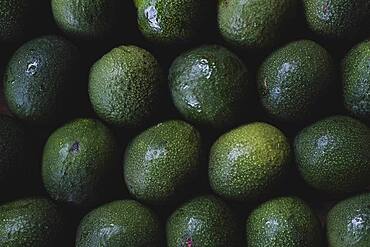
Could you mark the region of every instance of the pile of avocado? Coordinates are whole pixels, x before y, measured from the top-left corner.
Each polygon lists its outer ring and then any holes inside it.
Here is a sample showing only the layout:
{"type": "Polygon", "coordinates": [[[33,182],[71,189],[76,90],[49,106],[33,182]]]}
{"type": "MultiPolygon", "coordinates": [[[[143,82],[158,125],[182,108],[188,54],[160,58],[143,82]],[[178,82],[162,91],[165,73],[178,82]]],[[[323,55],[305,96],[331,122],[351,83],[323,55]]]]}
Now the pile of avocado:
{"type": "Polygon", "coordinates": [[[370,247],[370,0],[100,0],[0,0],[0,247],[164,247],[370,247]]]}

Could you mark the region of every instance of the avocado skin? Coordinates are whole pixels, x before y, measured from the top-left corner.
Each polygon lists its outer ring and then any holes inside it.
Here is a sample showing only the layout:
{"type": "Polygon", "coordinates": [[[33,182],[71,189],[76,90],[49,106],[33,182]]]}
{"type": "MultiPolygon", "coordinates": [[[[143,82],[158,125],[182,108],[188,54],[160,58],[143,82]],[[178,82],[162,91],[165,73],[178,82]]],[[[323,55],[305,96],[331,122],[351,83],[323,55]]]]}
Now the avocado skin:
{"type": "Polygon", "coordinates": [[[233,0],[219,0],[218,13],[218,24],[221,34],[225,40],[232,44],[243,48],[254,49],[263,49],[270,48],[277,44],[280,40],[282,31],[295,14],[297,5],[297,1],[293,0],[251,0],[247,1],[233,0]]]}
{"type": "Polygon", "coordinates": [[[39,247],[60,246],[58,244],[63,231],[64,221],[60,211],[53,202],[45,198],[28,198],[10,202],[9,202],[0,206],[0,246],[23,247],[39,247]]]}
{"type": "Polygon", "coordinates": [[[173,101],[175,105],[180,112],[187,120],[197,124],[221,128],[234,125],[239,122],[244,113],[248,94],[248,75],[246,67],[240,59],[234,54],[222,46],[216,45],[210,45],[197,48],[184,53],[177,58],[171,65],[169,75],[170,87],[173,101]]]}
{"type": "Polygon", "coordinates": [[[321,36],[326,38],[343,39],[355,39],[362,31],[366,30],[366,28],[370,23],[370,2],[367,0],[337,0],[333,1],[321,0],[304,0],[303,2],[306,19],[309,27],[312,31],[321,36]]]}
{"type": "Polygon", "coordinates": [[[291,159],[291,149],[288,141],[284,134],[278,129],[273,126],[266,123],[252,123],[232,130],[222,136],[213,144],[210,152],[209,165],[209,176],[210,184],[214,192],[219,195],[228,199],[240,201],[252,201],[260,199],[270,193],[286,173],[289,168],[291,159]]]}
{"type": "Polygon", "coordinates": [[[364,124],[359,121],[347,116],[333,116],[317,122],[305,128],[296,136],[294,144],[296,160],[300,172],[306,182],[314,188],[330,194],[340,195],[360,190],[369,185],[370,169],[370,129],[364,124]]]}
{"type": "Polygon", "coordinates": [[[370,120],[370,50],[370,40],[367,40],[353,47],[346,56],[342,63],[342,73],[343,89],[344,103],[346,108],[349,112],[355,116],[365,120],[370,120]]]}
{"type": "Polygon", "coordinates": [[[264,246],[278,247],[282,246],[287,247],[318,247],[323,245],[320,222],[312,210],[305,202],[298,198],[294,197],[282,197],[273,199],[262,204],[252,211],[246,222],[247,247],[266,247],[264,246]]]}
{"type": "Polygon", "coordinates": [[[335,76],[334,64],[330,55],[325,49],[315,42],[308,40],[299,40],[291,43],[275,51],[265,60],[259,69],[258,76],[258,91],[260,99],[264,108],[270,115],[279,120],[287,122],[302,121],[315,114],[314,109],[322,99],[327,91],[335,76]]]}
{"type": "Polygon", "coordinates": [[[57,25],[63,32],[72,37],[87,40],[97,38],[101,38],[113,31],[113,28],[118,15],[118,4],[117,0],[72,0],[68,1],[60,0],[52,0],[51,3],[53,15],[57,25]]]}
{"type": "Polygon", "coordinates": [[[335,205],[329,212],[327,218],[327,236],[330,247],[366,247],[370,246],[370,231],[369,233],[370,225],[370,193],[364,193],[344,200],[335,205]]]}
{"type": "Polygon", "coordinates": [[[173,201],[177,198],[181,196],[183,190],[196,178],[201,167],[200,161],[201,153],[201,141],[199,132],[192,126],[182,121],[173,120],[161,123],[146,130],[133,139],[126,149],[124,161],[124,178],[130,193],[139,200],[147,203],[158,204],[165,204],[173,201]]]}
{"type": "Polygon", "coordinates": [[[121,46],[112,50],[106,54],[93,65],[90,72],[89,85],[89,92],[90,100],[95,111],[100,118],[109,123],[121,127],[136,128],[141,126],[151,119],[156,112],[162,89],[164,80],[163,73],[159,64],[152,54],[141,48],[134,46],[121,46]]]}
{"type": "Polygon", "coordinates": [[[186,247],[191,246],[214,247],[225,247],[223,246],[233,247],[240,246],[240,238],[236,219],[231,210],[224,202],[215,196],[208,195],[206,196],[201,196],[191,200],[178,208],[170,217],[167,222],[166,228],[167,242],[167,247],[186,247]]]}
{"type": "Polygon", "coordinates": [[[21,46],[12,57],[7,66],[4,78],[4,89],[5,99],[10,110],[17,118],[33,124],[51,124],[64,118],[66,102],[71,92],[74,73],[78,63],[79,57],[77,49],[73,44],[61,37],[55,36],[45,36],[30,41],[21,46]]]}
{"type": "Polygon", "coordinates": [[[160,223],[159,219],[152,210],[133,200],[121,200],[108,203],[92,211],[83,218],[78,228],[76,240],[76,247],[101,247],[99,246],[120,247],[124,246],[131,247],[159,247],[163,236],[161,223],[160,223]]]}
{"type": "Polygon", "coordinates": [[[95,206],[101,202],[109,189],[109,180],[114,180],[115,176],[114,172],[114,168],[117,164],[118,156],[118,148],[114,137],[109,129],[98,120],[88,119],[77,119],[56,130],[48,139],[43,151],[42,166],[42,177],[44,185],[48,193],[54,200],[67,203],[73,206],[85,208],[95,206]]]}

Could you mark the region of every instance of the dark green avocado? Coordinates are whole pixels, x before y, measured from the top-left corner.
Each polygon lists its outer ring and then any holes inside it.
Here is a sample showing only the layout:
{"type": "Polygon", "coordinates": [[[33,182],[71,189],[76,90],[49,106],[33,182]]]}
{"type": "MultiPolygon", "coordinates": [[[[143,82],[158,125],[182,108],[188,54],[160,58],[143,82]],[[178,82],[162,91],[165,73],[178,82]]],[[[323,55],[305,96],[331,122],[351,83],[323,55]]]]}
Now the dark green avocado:
{"type": "Polygon", "coordinates": [[[182,121],[176,121],[174,120],[161,123],[148,129],[133,139],[126,149],[124,161],[124,178],[130,193],[137,199],[148,203],[163,204],[170,202],[179,197],[186,191],[188,185],[195,181],[201,167],[201,141],[199,132],[192,126],[182,121]]]}
{"type": "Polygon", "coordinates": [[[14,54],[8,64],[5,72],[4,83],[4,92],[6,101],[10,111],[18,118],[33,124],[51,124],[58,120],[64,120],[67,103],[71,98],[73,87],[73,79],[76,75],[74,73],[78,64],[79,57],[77,49],[73,44],[61,37],[55,36],[46,36],[29,41],[21,46],[14,54]]]}
{"type": "Polygon", "coordinates": [[[199,246],[204,247],[235,247],[239,246],[241,238],[240,239],[238,228],[237,221],[230,208],[221,200],[214,196],[202,196],[191,200],[178,208],[168,219],[166,228],[167,242],[167,247],[195,247],[199,246]]]}
{"type": "Polygon", "coordinates": [[[366,247],[370,246],[370,193],[364,193],[344,200],[335,205],[329,212],[327,218],[327,236],[330,247],[366,247]]]}
{"type": "Polygon", "coordinates": [[[258,76],[258,91],[263,107],[270,115],[279,120],[289,122],[298,121],[302,121],[314,115],[319,103],[321,103],[326,93],[329,86],[335,78],[335,71],[333,62],[331,56],[325,49],[315,42],[308,40],[295,41],[273,52],[263,63],[259,69],[258,76]]]}
{"type": "Polygon", "coordinates": [[[246,109],[249,85],[247,69],[241,60],[234,54],[222,46],[216,45],[207,45],[186,52],[179,56],[172,64],[169,74],[170,87],[173,101],[175,105],[182,115],[189,121],[197,124],[219,128],[228,127],[240,122],[247,113],[246,109]]]}
{"type": "Polygon", "coordinates": [[[89,213],[82,219],[77,232],[76,243],[76,247],[99,247],[103,246],[110,247],[160,247],[163,239],[162,227],[158,217],[147,207],[133,200],[122,200],[108,203],[95,209],[89,213]]]}
{"type": "Polygon", "coordinates": [[[60,211],[53,202],[48,199],[42,198],[28,198],[10,202],[9,202],[0,206],[0,246],[9,247],[42,247],[59,246],[59,242],[62,238],[64,229],[64,223],[63,216],[60,211]]]}
{"type": "Polygon", "coordinates": [[[281,197],[265,202],[252,211],[246,222],[246,229],[247,247],[254,247],[319,247],[323,245],[320,222],[310,207],[305,202],[298,198],[292,197],[281,197]]]}
{"type": "Polygon", "coordinates": [[[338,195],[354,192],[362,189],[370,185],[370,131],[369,127],[359,121],[347,116],[333,116],[317,122],[305,128],[296,136],[294,145],[297,164],[300,172],[306,182],[311,186],[317,189],[331,194],[338,195]]]}
{"type": "Polygon", "coordinates": [[[91,207],[96,205],[103,201],[109,193],[109,182],[114,180],[119,176],[115,168],[118,164],[118,149],[117,144],[110,130],[98,120],[88,119],[77,119],[56,130],[48,139],[43,151],[42,168],[42,177],[44,185],[48,193],[54,200],[80,207],[91,207]]]}

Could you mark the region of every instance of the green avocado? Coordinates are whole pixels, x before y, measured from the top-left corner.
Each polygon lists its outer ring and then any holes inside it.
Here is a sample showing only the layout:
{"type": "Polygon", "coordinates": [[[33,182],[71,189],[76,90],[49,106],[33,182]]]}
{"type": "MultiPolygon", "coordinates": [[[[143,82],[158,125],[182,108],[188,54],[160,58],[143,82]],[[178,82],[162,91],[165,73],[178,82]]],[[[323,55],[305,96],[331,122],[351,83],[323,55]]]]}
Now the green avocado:
{"type": "Polygon", "coordinates": [[[252,211],[246,222],[246,229],[247,247],[254,247],[316,247],[323,246],[323,241],[320,222],[310,207],[305,202],[298,198],[292,197],[280,197],[268,201],[260,205],[252,211]]]}
{"type": "Polygon", "coordinates": [[[95,209],[86,215],[82,220],[78,228],[76,240],[76,247],[100,247],[104,246],[109,247],[157,247],[161,246],[163,234],[162,231],[162,227],[158,217],[147,207],[133,200],[121,200],[108,203],[95,209]]]}
{"type": "Polygon", "coordinates": [[[325,49],[315,42],[308,40],[299,40],[291,43],[273,52],[263,63],[259,69],[258,76],[258,92],[264,109],[273,117],[281,121],[291,122],[304,120],[313,115],[315,110],[326,94],[329,86],[335,77],[335,71],[333,61],[330,55],[325,49]]]}
{"type": "Polygon", "coordinates": [[[60,211],[53,202],[48,199],[42,198],[28,198],[10,202],[9,202],[0,206],[0,246],[9,247],[22,247],[33,246],[42,247],[59,246],[60,240],[62,240],[65,222],[60,211]]]}
{"type": "Polygon", "coordinates": [[[161,90],[164,84],[164,77],[160,66],[156,59],[147,51],[141,48],[134,46],[119,46],[121,47],[115,48],[105,55],[93,65],[90,72],[89,87],[89,94],[91,103],[98,116],[105,121],[116,126],[132,128],[139,127],[145,124],[154,114],[157,110],[160,100],[161,90]]]}
{"type": "Polygon", "coordinates": [[[210,184],[214,192],[228,199],[242,201],[254,201],[270,193],[281,180],[286,173],[290,166],[291,154],[291,149],[288,141],[286,137],[280,130],[273,126],[266,123],[252,123],[232,130],[220,137],[213,145],[210,152],[209,165],[209,176],[210,184]]]}
{"type": "Polygon", "coordinates": [[[249,85],[247,69],[241,60],[234,54],[222,46],[216,45],[209,45],[197,48],[184,53],[175,60],[170,68],[169,77],[171,93],[175,105],[182,115],[189,121],[197,124],[210,126],[218,128],[228,127],[240,122],[245,110],[249,85]]]}
{"type": "Polygon", "coordinates": [[[167,222],[166,228],[167,242],[168,247],[194,247],[198,246],[205,247],[235,247],[240,246],[240,239],[237,222],[230,208],[221,200],[214,196],[202,196],[191,200],[178,208],[170,217],[167,222]]]}
{"type": "Polygon", "coordinates": [[[164,204],[173,200],[181,196],[188,185],[195,180],[201,168],[201,164],[200,160],[201,154],[201,141],[199,132],[192,126],[182,121],[173,120],[165,122],[159,124],[146,130],[132,140],[126,149],[124,161],[124,178],[130,193],[139,200],[149,203],[160,204],[164,204]]]}
{"type": "Polygon", "coordinates": [[[14,54],[7,65],[4,78],[4,93],[6,101],[10,111],[18,118],[33,124],[51,124],[58,120],[64,120],[66,103],[73,88],[73,83],[74,73],[78,64],[79,57],[77,49],[73,44],[61,37],[55,36],[45,36],[30,41],[21,46],[14,54]]]}
{"type": "Polygon", "coordinates": [[[107,193],[109,181],[115,179],[116,173],[115,169],[118,159],[118,148],[114,137],[109,129],[98,120],[88,119],[77,119],[56,130],[48,139],[43,151],[42,168],[42,177],[44,185],[48,193],[54,200],[71,204],[72,206],[87,207],[94,206],[101,202],[104,197],[107,193]]]}
{"type": "Polygon", "coordinates": [[[355,116],[366,120],[370,120],[370,40],[367,40],[352,48],[346,56],[342,63],[342,71],[343,89],[344,103],[346,108],[349,112],[355,116]]]}
{"type": "Polygon", "coordinates": [[[344,200],[335,205],[329,212],[327,218],[327,236],[330,247],[366,247],[370,246],[370,193],[364,193],[344,200]]]}
{"type": "Polygon", "coordinates": [[[366,31],[370,22],[370,1],[366,0],[337,0],[333,1],[323,0],[305,0],[303,1],[305,16],[309,27],[312,31],[321,36],[326,38],[347,39],[352,39],[358,36],[362,32],[366,31]]]}
{"type": "Polygon", "coordinates": [[[346,116],[333,116],[317,122],[305,128],[296,136],[294,145],[296,160],[300,172],[306,182],[313,187],[319,190],[336,195],[350,193],[364,188],[370,184],[369,178],[370,176],[370,131],[369,127],[357,120],[346,116]]]}
{"type": "Polygon", "coordinates": [[[67,0],[69,1],[61,0],[52,0],[51,3],[53,15],[57,25],[63,32],[72,37],[79,38],[87,40],[97,38],[102,38],[113,31],[113,28],[116,23],[118,15],[118,0],[67,0]]]}
{"type": "Polygon", "coordinates": [[[277,44],[280,40],[282,32],[290,20],[295,16],[297,4],[297,0],[249,0],[245,1],[235,0],[218,0],[218,26],[221,33],[225,40],[237,46],[252,49],[261,49],[270,48],[277,44]]]}

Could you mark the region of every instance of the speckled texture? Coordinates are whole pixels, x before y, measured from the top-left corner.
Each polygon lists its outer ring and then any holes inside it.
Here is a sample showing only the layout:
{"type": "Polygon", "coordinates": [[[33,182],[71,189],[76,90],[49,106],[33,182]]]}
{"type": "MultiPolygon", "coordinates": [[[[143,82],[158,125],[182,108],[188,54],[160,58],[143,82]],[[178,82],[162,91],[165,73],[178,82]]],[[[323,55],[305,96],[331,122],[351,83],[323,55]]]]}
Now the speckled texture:
{"type": "Polygon", "coordinates": [[[52,201],[44,198],[28,198],[6,203],[0,206],[0,246],[9,247],[44,247],[57,246],[60,234],[62,232],[64,225],[61,214],[52,201]]]}
{"type": "Polygon", "coordinates": [[[295,152],[299,170],[305,181],[310,185],[315,188],[329,193],[338,194],[348,193],[362,189],[370,184],[369,178],[370,176],[370,129],[364,124],[352,118],[344,116],[334,116],[322,120],[302,130],[295,139],[295,152]]]}
{"type": "Polygon", "coordinates": [[[166,230],[167,236],[167,246],[170,247],[227,247],[235,247],[240,246],[240,238],[235,218],[232,212],[224,202],[214,196],[200,196],[184,204],[171,215],[167,222],[166,230]]]}
{"type": "Polygon", "coordinates": [[[268,113],[279,120],[286,121],[300,121],[309,117],[313,114],[314,109],[326,93],[328,87],[335,77],[334,65],[331,56],[325,49],[315,42],[307,40],[299,40],[291,43],[275,51],[264,61],[259,70],[258,75],[258,92],[263,106],[268,113]]]}
{"type": "Polygon", "coordinates": [[[251,215],[247,219],[246,225],[247,247],[254,247],[317,247],[324,246],[322,240],[321,227],[318,219],[309,206],[299,198],[291,197],[281,197],[265,202],[252,211],[251,215]]]}
{"type": "Polygon", "coordinates": [[[181,192],[187,189],[184,187],[195,180],[200,169],[201,142],[199,132],[192,126],[182,121],[168,121],[159,124],[146,130],[135,138],[129,145],[126,150],[124,162],[124,179],[131,194],[138,199],[150,203],[157,203],[162,204],[181,196],[181,192]]]}
{"type": "Polygon", "coordinates": [[[221,33],[225,40],[233,44],[244,48],[257,49],[269,48],[275,45],[280,40],[282,31],[295,14],[297,5],[297,0],[246,0],[242,1],[238,0],[219,0],[218,11],[218,25],[221,33]]]}
{"type": "Polygon", "coordinates": [[[61,0],[52,0],[51,3],[53,15],[57,25],[65,33],[73,37],[86,39],[101,38],[113,31],[113,28],[118,16],[118,0],[67,0],[69,1],[61,0]]]}
{"type": "Polygon", "coordinates": [[[65,96],[72,86],[71,83],[79,58],[78,52],[76,47],[68,41],[61,37],[55,36],[46,36],[29,41],[21,46],[12,57],[7,66],[4,78],[4,92],[6,101],[10,111],[17,117],[28,122],[39,124],[49,124],[54,122],[58,119],[62,118],[61,113],[67,99],[65,96]]]}
{"type": "Polygon", "coordinates": [[[109,123],[119,126],[130,127],[137,127],[142,125],[153,116],[158,105],[159,97],[162,85],[164,81],[162,71],[156,59],[147,51],[141,48],[134,46],[121,46],[114,49],[105,55],[93,65],[90,72],[89,87],[89,92],[90,100],[94,109],[98,116],[109,123]]]}
{"type": "Polygon", "coordinates": [[[157,216],[150,209],[135,201],[131,200],[122,200],[120,201],[115,201],[102,206],[92,211],[83,218],[78,228],[76,240],[76,247],[159,247],[161,243],[163,235],[162,231],[162,227],[157,216]]]}
{"type": "Polygon", "coordinates": [[[355,116],[363,119],[370,120],[370,40],[366,40],[356,46],[348,53],[343,61],[342,66],[342,74],[343,86],[344,102],[346,109],[355,116]]]}
{"type": "Polygon", "coordinates": [[[217,45],[209,45],[200,47],[186,52],[178,57],[171,66],[169,76],[171,93],[175,105],[182,115],[188,120],[197,124],[206,125],[219,128],[226,127],[235,124],[240,121],[242,115],[246,115],[245,108],[248,95],[248,80],[247,69],[241,60],[234,54],[225,48],[217,45]]]}
{"type": "Polygon", "coordinates": [[[210,152],[209,171],[210,184],[214,192],[228,199],[244,201],[259,199],[264,195],[268,194],[280,181],[289,168],[291,156],[291,149],[287,139],[281,131],[273,126],[265,123],[252,123],[233,130],[221,136],[213,145],[210,152]]]}
{"type": "Polygon", "coordinates": [[[366,0],[304,0],[303,3],[306,17],[309,28],[317,34],[329,38],[353,39],[366,29],[370,23],[370,1],[366,0]]]}
{"type": "Polygon", "coordinates": [[[170,0],[172,1],[164,0],[140,0],[136,2],[139,27],[144,36],[149,40],[161,43],[168,44],[180,43],[193,41],[199,35],[201,35],[202,26],[204,23],[204,17],[206,16],[207,12],[205,8],[207,0],[200,1],[198,0],[170,0]]]}
{"type": "Polygon", "coordinates": [[[42,175],[44,186],[51,197],[55,200],[76,206],[85,207],[95,206],[102,199],[109,187],[105,187],[108,179],[110,180],[114,179],[112,173],[113,167],[118,165],[118,147],[110,130],[99,121],[91,119],[77,119],[60,128],[55,131],[49,138],[44,148],[42,166],[42,175]]]}
{"type": "Polygon", "coordinates": [[[329,212],[327,218],[327,236],[330,247],[366,247],[370,246],[370,193],[363,194],[352,197],[340,202],[333,207],[329,212]]]}

